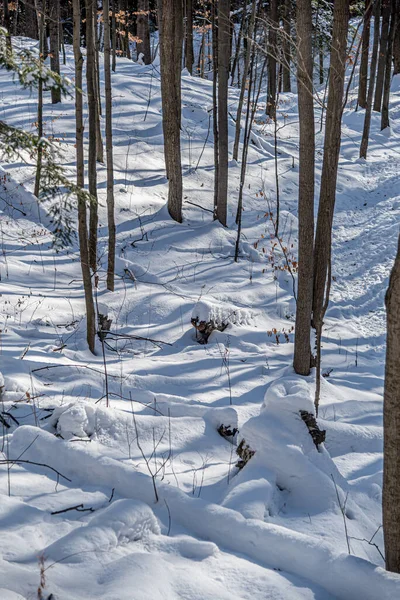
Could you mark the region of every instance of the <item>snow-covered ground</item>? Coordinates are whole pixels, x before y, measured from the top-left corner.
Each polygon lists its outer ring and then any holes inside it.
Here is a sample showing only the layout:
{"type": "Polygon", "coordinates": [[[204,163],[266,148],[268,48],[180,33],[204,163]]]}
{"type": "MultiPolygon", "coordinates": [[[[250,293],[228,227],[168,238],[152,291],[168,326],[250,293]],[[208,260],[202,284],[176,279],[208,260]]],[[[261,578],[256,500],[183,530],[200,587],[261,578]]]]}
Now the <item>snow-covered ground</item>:
{"type": "MultiPolygon", "coordinates": [[[[46,204],[39,206],[31,193],[33,168],[22,164],[3,164],[0,198],[0,370],[5,379],[1,398],[9,428],[2,431],[2,458],[21,462],[0,465],[0,600],[36,598],[42,572],[46,592],[58,600],[227,599],[392,599],[400,597],[400,578],[383,570],[381,516],[382,434],[382,396],[385,332],[384,296],[399,231],[400,199],[400,82],[394,81],[391,102],[391,134],[379,132],[379,115],[374,115],[368,162],[357,159],[364,116],[351,97],[343,119],[343,138],[334,229],[332,298],[323,339],[323,383],[319,425],[326,430],[326,442],[318,453],[298,411],[312,410],[313,378],[297,378],[291,369],[295,304],[292,278],[280,246],[272,236],[276,199],[272,125],[262,121],[262,105],[253,137],[245,193],[240,261],[234,263],[235,226],[240,166],[231,162],[229,176],[229,229],[212,221],[213,161],[210,82],[184,75],[182,133],[184,223],[171,222],[166,209],[167,183],[164,170],[159,70],[119,59],[113,81],[115,185],[118,232],[116,292],[105,291],[107,243],[104,166],[99,165],[100,224],[98,305],[113,321],[105,350],[109,392],[108,407],[101,345],[95,358],[86,350],[83,294],[77,244],[57,252],[52,248],[46,204]],[[230,323],[223,332],[213,332],[207,344],[199,344],[190,318],[210,313],[216,320],[230,323]],[[256,454],[238,473],[236,446],[243,439],[256,454]],[[218,435],[220,424],[240,429],[230,440],[218,435]]],[[[281,203],[281,238],[290,264],[297,259],[298,121],[296,94],[284,94],[279,104],[279,172],[281,203]]],[[[10,74],[0,71],[0,119],[28,129],[35,127],[36,98],[13,83],[10,74]]],[[[61,141],[67,174],[74,178],[74,114],[72,97],[53,107],[46,97],[46,133],[61,141]]],[[[317,177],[319,183],[323,133],[317,135],[317,177]]],[[[68,47],[64,73],[73,78],[73,55],[68,47]]],[[[235,114],[237,90],[231,90],[231,114],[235,114]]]]}

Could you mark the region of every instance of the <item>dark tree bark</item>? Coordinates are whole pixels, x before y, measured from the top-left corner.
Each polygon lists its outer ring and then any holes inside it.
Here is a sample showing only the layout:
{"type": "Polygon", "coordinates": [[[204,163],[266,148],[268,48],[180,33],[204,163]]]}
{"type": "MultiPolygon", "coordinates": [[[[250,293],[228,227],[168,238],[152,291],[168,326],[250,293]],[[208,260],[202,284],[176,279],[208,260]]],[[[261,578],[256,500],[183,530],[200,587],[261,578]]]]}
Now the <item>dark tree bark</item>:
{"type": "Polygon", "coordinates": [[[358,105],[362,108],[366,108],[367,100],[368,67],[369,57],[370,26],[373,4],[373,0],[365,0],[365,9],[363,22],[362,43],[362,49],[359,80],[358,99],[358,105]]]}
{"type": "Polygon", "coordinates": [[[113,160],[112,121],[112,97],[110,56],[111,52],[110,35],[109,0],[103,0],[103,8],[105,16],[104,21],[104,59],[105,89],[106,147],[107,169],[107,208],[108,230],[108,257],[107,280],[107,289],[114,292],[115,258],[116,236],[116,231],[114,211],[114,183],[113,160]]]}
{"type": "Polygon", "coordinates": [[[291,90],[290,65],[291,61],[291,51],[290,47],[291,31],[291,0],[285,0],[284,11],[284,18],[283,29],[284,33],[283,44],[283,51],[284,63],[282,67],[282,90],[284,93],[292,91],[291,90]]]}
{"type": "Polygon", "coordinates": [[[392,8],[388,40],[388,46],[386,55],[385,72],[383,91],[382,103],[381,126],[381,131],[390,126],[389,115],[390,89],[391,85],[392,75],[393,42],[398,19],[397,7],[400,9],[400,2],[398,7],[397,6],[397,0],[391,0],[392,8]]]}
{"type": "Polygon", "coordinates": [[[163,18],[160,45],[161,88],[162,96],[163,124],[164,140],[164,150],[167,176],[169,180],[168,201],[168,210],[171,217],[178,222],[182,222],[182,184],[180,138],[181,112],[181,74],[183,31],[183,16],[182,3],[171,0],[163,0],[162,7],[163,18]]]}
{"type": "Polygon", "coordinates": [[[190,74],[192,74],[194,61],[193,38],[193,0],[186,0],[186,21],[185,44],[185,65],[188,70],[190,74]]]}
{"type": "Polygon", "coordinates": [[[89,191],[93,198],[90,207],[89,230],[89,257],[91,269],[95,272],[97,268],[97,235],[98,217],[97,194],[97,130],[98,108],[96,86],[95,33],[93,4],[93,0],[85,0],[86,10],[86,40],[87,50],[86,73],[87,90],[89,134],[88,167],[88,171],[89,191]]]}
{"type": "Polygon", "coordinates": [[[394,69],[393,74],[395,75],[400,73],[400,15],[399,17],[400,9],[400,0],[397,0],[396,7],[397,20],[396,27],[394,35],[393,50],[393,55],[394,69]]]}
{"type": "Polygon", "coordinates": [[[311,354],[310,337],[313,291],[313,256],[314,234],[314,201],[315,179],[315,128],[313,94],[312,16],[312,7],[311,0],[297,0],[297,34],[298,56],[297,70],[299,119],[300,127],[299,178],[298,212],[299,234],[298,265],[298,287],[296,311],[295,341],[294,354],[294,371],[301,375],[309,375],[311,364],[311,354]]]}
{"type": "Polygon", "coordinates": [[[227,204],[228,182],[228,86],[230,54],[230,0],[220,0],[218,10],[218,169],[218,187],[217,210],[217,218],[223,226],[227,226],[227,204]]]}
{"type": "Polygon", "coordinates": [[[375,86],[376,73],[379,38],[379,24],[380,16],[381,0],[375,0],[376,3],[374,7],[374,37],[373,46],[370,69],[370,77],[368,91],[366,110],[365,114],[363,131],[360,149],[360,158],[366,159],[367,155],[372,111],[373,98],[375,86]]]}
{"type": "Polygon", "coordinates": [[[382,24],[379,48],[378,62],[375,93],[373,110],[379,112],[381,111],[385,69],[387,50],[388,52],[388,42],[389,26],[391,11],[391,0],[382,0],[382,24]]]}
{"type": "Polygon", "coordinates": [[[243,74],[237,110],[234,146],[233,151],[233,159],[237,161],[238,159],[239,146],[241,127],[241,123],[243,104],[249,73],[250,60],[252,51],[252,45],[251,41],[253,38],[255,25],[256,5],[256,0],[252,0],[250,21],[248,29],[248,36],[249,40],[246,46],[246,51],[243,70],[243,74]]]}
{"type": "Polygon", "coordinates": [[[137,27],[137,36],[142,41],[137,43],[137,59],[139,59],[140,54],[143,53],[143,61],[146,65],[151,63],[151,49],[150,45],[149,22],[149,0],[138,0],[138,6],[137,27]]]}
{"type": "Polygon", "coordinates": [[[277,57],[278,53],[277,40],[278,18],[278,0],[270,0],[269,7],[269,19],[268,46],[267,50],[268,54],[268,78],[267,99],[266,114],[271,118],[275,120],[276,116],[277,79],[277,57]]]}
{"type": "MultiPolygon", "coordinates": [[[[84,189],[84,156],[83,135],[84,131],[83,120],[83,115],[82,86],[83,59],[80,47],[80,35],[81,13],[80,0],[73,0],[73,42],[75,65],[75,107],[76,129],[76,151],[77,173],[77,184],[80,188],[84,189]]],[[[87,212],[85,202],[82,198],[78,198],[78,231],[81,267],[85,298],[87,325],[86,335],[88,346],[91,352],[95,354],[95,314],[93,298],[89,259],[87,224],[87,212]]]]}
{"type": "Polygon", "coordinates": [[[8,0],[3,0],[3,25],[7,32],[6,41],[7,45],[11,50],[11,40],[10,21],[10,17],[8,0]]]}
{"type": "Polygon", "coordinates": [[[387,340],[384,393],[384,464],[383,487],[383,524],[386,566],[387,570],[400,573],[400,454],[399,450],[400,444],[400,238],[397,254],[391,275],[385,301],[387,314],[387,340]]]}
{"type": "Polygon", "coordinates": [[[214,221],[217,217],[218,191],[219,167],[218,144],[218,113],[217,90],[218,64],[218,30],[216,21],[217,15],[215,0],[214,2],[213,0],[211,9],[212,31],[212,50],[213,72],[213,138],[214,160],[214,213],[213,211],[214,221]]]}
{"type": "Polygon", "coordinates": [[[341,139],[341,122],[343,107],[344,80],[346,63],[348,25],[349,17],[349,0],[336,0],[334,7],[333,27],[330,66],[330,79],[325,130],[324,148],[319,205],[315,241],[314,265],[313,304],[313,323],[316,329],[317,339],[317,368],[316,411],[318,414],[320,374],[320,345],[324,315],[329,301],[332,227],[335,202],[337,177],[341,139]]]}
{"type": "Polygon", "coordinates": [[[112,12],[111,29],[112,51],[112,71],[115,72],[116,70],[116,47],[117,43],[116,26],[116,4],[117,0],[111,0],[112,4],[112,12]]]}
{"type": "MultiPolygon", "coordinates": [[[[45,17],[43,0],[35,0],[35,6],[37,15],[39,34],[39,39],[40,69],[41,69],[43,63],[44,55],[45,22],[45,17]]],[[[38,84],[38,100],[37,123],[37,134],[40,140],[43,136],[43,79],[41,73],[38,84]]],[[[35,178],[34,195],[39,198],[40,189],[42,162],[43,148],[41,143],[39,143],[37,151],[37,161],[35,178]]]]}
{"type": "MultiPolygon", "coordinates": [[[[60,62],[59,57],[60,43],[60,39],[59,35],[60,31],[60,5],[59,0],[53,0],[50,4],[49,17],[50,47],[50,65],[52,70],[59,74],[60,72],[60,62]]],[[[61,90],[58,88],[51,88],[51,95],[52,103],[55,104],[61,102],[61,90]]]]}

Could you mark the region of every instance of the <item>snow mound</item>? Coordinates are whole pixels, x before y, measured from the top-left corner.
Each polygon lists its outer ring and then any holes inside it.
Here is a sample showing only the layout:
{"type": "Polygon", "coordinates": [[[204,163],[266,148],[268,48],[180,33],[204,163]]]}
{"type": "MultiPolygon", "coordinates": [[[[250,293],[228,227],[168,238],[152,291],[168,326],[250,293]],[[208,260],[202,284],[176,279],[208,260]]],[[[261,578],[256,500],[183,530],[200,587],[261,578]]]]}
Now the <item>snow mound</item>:
{"type": "Polygon", "coordinates": [[[24,597],[17,593],[13,591],[4,588],[0,588],[0,596],[1,600],[25,600],[24,597]]]}
{"type": "Polygon", "coordinates": [[[195,304],[192,313],[192,321],[196,321],[198,323],[213,323],[216,328],[230,324],[241,325],[251,325],[254,319],[254,315],[252,311],[234,306],[234,305],[221,302],[211,299],[202,299],[195,304]]]}
{"type": "Polygon", "coordinates": [[[88,403],[78,402],[55,408],[50,424],[56,428],[57,434],[66,440],[74,438],[85,438],[89,437],[94,433],[95,427],[95,417],[96,409],[88,403]]]}
{"type": "Polygon", "coordinates": [[[74,530],[46,548],[44,554],[52,559],[73,562],[80,562],[86,559],[86,553],[107,552],[121,545],[140,540],[149,533],[160,534],[160,528],[153,512],[149,506],[138,500],[124,499],[116,501],[108,507],[94,515],[87,525],[74,530]]]}

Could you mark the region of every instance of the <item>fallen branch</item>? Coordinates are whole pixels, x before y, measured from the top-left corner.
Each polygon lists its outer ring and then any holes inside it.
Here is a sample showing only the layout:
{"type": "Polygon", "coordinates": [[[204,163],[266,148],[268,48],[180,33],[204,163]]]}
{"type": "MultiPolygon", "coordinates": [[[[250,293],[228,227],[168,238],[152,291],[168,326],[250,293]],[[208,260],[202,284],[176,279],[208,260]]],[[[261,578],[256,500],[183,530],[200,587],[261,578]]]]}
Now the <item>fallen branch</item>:
{"type": "Polygon", "coordinates": [[[65,513],[70,511],[75,510],[79,512],[93,512],[96,510],[91,507],[85,509],[83,504],[79,504],[79,505],[74,506],[64,509],[56,511],[52,511],[50,515],[56,515],[65,513]]]}
{"type": "Polygon", "coordinates": [[[42,463],[40,463],[28,460],[14,459],[1,459],[0,464],[5,464],[13,466],[15,464],[29,464],[31,465],[44,467],[49,469],[55,473],[56,473],[58,477],[62,477],[64,479],[69,482],[72,482],[72,480],[65,476],[56,469],[46,464],[42,463]]]}

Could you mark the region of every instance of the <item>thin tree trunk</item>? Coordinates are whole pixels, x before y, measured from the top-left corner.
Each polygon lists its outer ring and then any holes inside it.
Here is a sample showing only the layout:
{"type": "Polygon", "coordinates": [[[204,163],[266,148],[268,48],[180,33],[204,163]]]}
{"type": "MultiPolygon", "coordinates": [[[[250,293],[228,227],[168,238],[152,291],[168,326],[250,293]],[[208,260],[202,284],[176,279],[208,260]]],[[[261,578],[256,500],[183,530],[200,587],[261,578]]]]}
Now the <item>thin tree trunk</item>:
{"type": "Polygon", "coordinates": [[[385,549],[386,569],[400,574],[400,431],[400,237],[397,254],[391,275],[385,301],[387,313],[387,339],[384,396],[384,464],[383,487],[383,525],[385,549]]]}
{"type": "MultiPolygon", "coordinates": [[[[320,356],[320,345],[324,316],[329,300],[330,278],[331,243],[333,217],[336,194],[337,177],[341,139],[341,121],[343,109],[343,98],[346,61],[349,14],[349,0],[335,0],[330,65],[330,83],[329,87],[325,131],[324,148],[319,205],[315,241],[314,266],[313,301],[313,322],[316,329],[318,346],[317,352],[320,356]]],[[[317,392],[315,401],[317,414],[318,412],[319,396],[317,392]]],[[[317,384],[320,379],[320,369],[317,363],[317,384]]]]}
{"type": "Polygon", "coordinates": [[[377,112],[381,112],[385,68],[386,60],[386,56],[388,49],[388,42],[389,26],[391,11],[391,0],[382,0],[382,21],[381,34],[379,48],[378,62],[375,93],[373,110],[377,112]]]}
{"type": "Polygon", "coordinates": [[[389,115],[390,91],[392,76],[393,41],[398,19],[396,8],[397,0],[392,0],[392,9],[388,41],[388,46],[386,55],[385,74],[383,92],[381,122],[381,131],[390,126],[389,115]]]}
{"type": "Polygon", "coordinates": [[[269,9],[269,22],[268,45],[268,78],[267,99],[266,114],[271,118],[275,120],[276,116],[277,79],[277,56],[278,52],[277,41],[278,17],[278,0],[270,0],[269,9]]]}
{"type": "MultiPolygon", "coordinates": [[[[82,190],[84,187],[84,156],[83,135],[84,131],[83,118],[82,85],[83,58],[81,53],[80,44],[80,35],[81,11],[80,0],[73,0],[73,43],[75,63],[75,107],[76,129],[76,151],[77,173],[77,184],[82,190]]],[[[95,314],[93,298],[89,259],[86,204],[82,198],[78,198],[78,231],[80,251],[80,259],[85,298],[87,325],[86,335],[89,348],[92,353],[95,354],[95,314]]]]}
{"type": "Polygon", "coordinates": [[[219,161],[218,184],[217,217],[222,225],[227,226],[227,205],[228,183],[228,87],[230,52],[230,0],[220,0],[218,11],[218,155],[219,161]]]}
{"type": "Polygon", "coordinates": [[[43,3],[41,0],[36,0],[35,5],[37,14],[39,33],[39,52],[40,56],[39,60],[40,68],[40,75],[38,85],[38,101],[37,126],[39,142],[37,150],[37,161],[35,178],[34,195],[39,198],[42,165],[43,145],[42,147],[43,129],[43,83],[42,68],[44,52],[45,23],[45,19],[43,3]]]}
{"type": "Polygon", "coordinates": [[[110,46],[109,0],[103,0],[103,8],[105,16],[104,21],[104,61],[105,83],[106,143],[107,171],[107,206],[108,228],[108,257],[107,280],[107,290],[114,291],[115,258],[116,232],[114,210],[114,183],[113,162],[112,127],[112,89],[111,85],[110,46]]]}
{"type": "Polygon", "coordinates": [[[283,29],[284,33],[283,44],[283,52],[284,60],[282,78],[282,91],[286,93],[291,91],[290,65],[291,61],[291,51],[290,47],[291,33],[291,0],[285,0],[284,11],[284,20],[283,29]]]}
{"type": "MultiPolygon", "coordinates": [[[[50,3],[49,20],[50,42],[50,66],[53,71],[59,74],[60,72],[60,63],[59,56],[60,40],[59,36],[60,28],[60,5],[59,0],[54,0],[50,3]]],[[[52,87],[51,94],[52,103],[55,104],[61,102],[61,89],[52,87]]]]}
{"type": "Polygon", "coordinates": [[[366,159],[367,155],[372,111],[373,98],[375,85],[377,61],[379,38],[379,28],[380,14],[381,0],[375,0],[376,2],[374,9],[374,38],[370,69],[370,76],[366,108],[362,138],[360,148],[360,158],[366,159]]]}
{"type": "Polygon", "coordinates": [[[216,17],[217,17],[215,0],[213,0],[211,9],[212,13],[211,17],[212,21],[212,49],[213,71],[213,138],[214,160],[214,212],[213,210],[214,221],[217,217],[218,191],[219,169],[218,142],[218,108],[217,95],[218,61],[218,30],[216,22],[216,17]]]}
{"type": "Polygon", "coordinates": [[[294,352],[294,369],[296,373],[306,376],[310,374],[311,360],[310,331],[311,325],[313,290],[313,255],[314,233],[314,200],[315,178],[315,128],[313,94],[312,18],[312,7],[311,0],[297,0],[297,37],[298,53],[297,76],[299,121],[300,125],[299,179],[298,214],[299,231],[298,268],[298,286],[296,312],[295,341],[294,352]]]}
{"type": "Polygon", "coordinates": [[[11,39],[10,22],[10,18],[8,0],[3,0],[3,20],[4,28],[5,28],[7,32],[6,39],[7,46],[11,49],[11,39]]]}
{"type": "Polygon", "coordinates": [[[254,33],[255,24],[256,4],[257,4],[256,0],[252,0],[250,21],[248,31],[248,42],[246,46],[246,53],[245,57],[243,75],[240,92],[236,117],[236,121],[235,136],[233,152],[233,159],[237,162],[238,158],[241,127],[241,121],[243,105],[246,88],[249,72],[250,60],[252,52],[252,41],[254,33]]]}
{"type": "Polygon", "coordinates": [[[98,23],[97,12],[97,0],[93,0],[93,20],[94,42],[94,76],[95,88],[96,110],[96,158],[99,163],[104,163],[104,154],[101,129],[100,117],[102,113],[100,86],[100,76],[99,53],[98,23]]]}
{"type": "Polygon", "coordinates": [[[242,39],[245,28],[245,24],[247,19],[247,6],[245,5],[242,9],[242,16],[239,29],[237,42],[236,43],[234,59],[232,64],[231,73],[231,84],[233,87],[236,68],[238,68],[238,85],[240,81],[239,70],[239,64],[240,60],[239,60],[241,44],[242,39]]]}
{"type": "Polygon", "coordinates": [[[171,0],[163,0],[163,19],[160,46],[160,54],[162,105],[163,116],[164,148],[167,176],[169,180],[168,201],[168,210],[171,217],[178,222],[182,222],[182,184],[180,138],[181,110],[181,74],[183,31],[183,16],[182,3],[171,0]]]}
{"type": "Polygon", "coordinates": [[[193,0],[186,0],[186,24],[185,47],[185,65],[188,70],[190,74],[192,74],[194,61],[193,38],[193,0]]]}
{"type": "Polygon", "coordinates": [[[117,42],[116,29],[116,4],[117,0],[111,0],[112,4],[112,14],[111,29],[112,51],[112,71],[115,72],[116,70],[116,46],[117,42]]]}
{"type": "Polygon", "coordinates": [[[362,50],[359,79],[358,100],[358,105],[362,108],[366,108],[367,100],[368,67],[369,57],[370,27],[373,4],[373,0],[365,0],[365,9],[363,22],[362,43],[362,50]]]}
{"type": "Polygon", "coordinates": [[[131,59],[130,45],[129,34],[129,19],[128,0],[125,0],[125,17],[124,30],[125,50],[126,58],[131,59]]]}
{"type": "Polygon", "coordinates": [[[97,235],[98,217],[97,194],[97,166],[96,162],[97,142],[97,121],[98,113],[96,87],[95,46],[95,36],[93,4],[94,0],[85,0],[86,4],[86,42],[87,48],[86,77],[87,85],[89,136],[88,167],[88,171],[89,191],[93,198],[90,207],[89,230],[89,257],[91,269],[95,272],[97,268],[97,235]]]}

